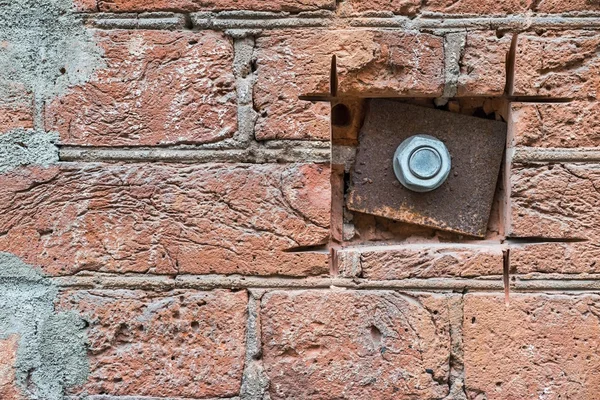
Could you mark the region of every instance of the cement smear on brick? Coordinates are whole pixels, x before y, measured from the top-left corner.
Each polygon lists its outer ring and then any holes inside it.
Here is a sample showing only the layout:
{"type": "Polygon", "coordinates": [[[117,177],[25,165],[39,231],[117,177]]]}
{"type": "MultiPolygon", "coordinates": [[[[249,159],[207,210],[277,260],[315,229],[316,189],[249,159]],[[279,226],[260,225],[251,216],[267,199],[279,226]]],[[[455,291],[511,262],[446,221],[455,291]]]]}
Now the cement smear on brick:
{"type": "Polygon", "coordinates": [[[21,95],[23,87],[34,95],[37,104],[49,98],[63,92],[68,86],[85,82],[96,68],[103,65],[101,49],[94,43],[91,32],[86,29],[81,21],[72,11],[73,6],[71,0],[0,0],[0,69],[2,73],[0,77],[0,99],[13,99],[21,95]]]}
{"type": "Polygon", "coordinates": [[[57,133],[49,133],[36,130],[16,129],[4,134],[0,135],[0,173],[5,173],[20,166],[32,164],[46,166],[54,163],[59,160],[58,148],[55,145],[59,138],[57,133]]]}
{"type": "Polygon", "coordinates": [[[15,334],[19,336],[16,366],[16,384],[29,399],[62,400],[68,387],[85,383],[89,370],[86,351],[85,321],[72,312],[55,312],[53,303],[59,291],[50,281],[34,269],[12,254],[0,252],[0,340],[15,334]]]}

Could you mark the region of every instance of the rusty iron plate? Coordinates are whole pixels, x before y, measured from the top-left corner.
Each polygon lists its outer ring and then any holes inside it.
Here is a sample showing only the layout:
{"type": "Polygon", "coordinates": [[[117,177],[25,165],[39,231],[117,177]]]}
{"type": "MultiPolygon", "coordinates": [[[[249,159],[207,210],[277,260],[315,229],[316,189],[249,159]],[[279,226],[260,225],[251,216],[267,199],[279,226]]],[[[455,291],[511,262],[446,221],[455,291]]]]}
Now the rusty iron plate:
{"type": "Polygon", "coordinates": [[[359,142],[347,204],[348,209],[360,212],[471,236],[481,237],[485,235],[505,146],[506,134],[506,123],[395,102],[388,100],[372,99],[370,103],[364,124],[359,135],[359,142]],[[419,193],[408,190],[397,180],[393,170],[392,159],[397,146],[407,138],[416,134],[429,134],[444,142],[451,155],[452,167],[448,179],[438,188],[428,193],[419,193]]]}

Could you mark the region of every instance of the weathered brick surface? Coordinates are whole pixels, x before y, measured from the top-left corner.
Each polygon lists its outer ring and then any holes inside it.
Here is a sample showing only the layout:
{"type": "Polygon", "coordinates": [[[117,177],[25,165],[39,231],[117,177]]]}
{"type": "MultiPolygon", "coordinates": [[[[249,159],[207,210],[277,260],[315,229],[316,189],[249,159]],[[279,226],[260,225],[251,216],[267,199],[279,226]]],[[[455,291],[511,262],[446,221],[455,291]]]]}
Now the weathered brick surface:
{"type": "Polygon", "coordinates": [[[420,245],[360,247],[341,250],[338,254],[338,270],[342,276],[361,276],[362,278],[380,280],[418,278],[462,277],[472,277],[490,275],[501,275],[503,266],[503,254],[499,248],[487,246],[463,246],[424,244],[420,245]]]}
{"type": "Polygon", "coordinates": [[[468,396],[472,399],[504,400],[509,399],[590,399],[597,398],[597,388],[600,383],[600,356],[598,352],[600,324],[599,315],[600,297],[596,295],[543,295],[512,294],[509,306],[505,306],[503,294],[470,294],[465,296],[464,313],[464,344],[465,380],[468,396]]]}
{"type": "Polygon", "coordinates": [[[90,373],[87,383],[76,391],[97,394],[200,398],[236,396],[239,392],[245,351],[245,338],[247,294],[243,291],[233,292],[222,290],[207,292],[184,290],[163,293],[123,290],[110,291],[68,291],[62,295],[59,304],[59,308],[76,310],[89,324],[88,330],[90,373]]]}
{"type": "Polygon", "coordinates": [[[0,134],[16,128],[33,128],[33,118],[31,110],[19,105],[11,106],[13,105],[7,106],[0,105],[0,134]]]}
{"type": "Polygon", "coordinates": [[[532,96],[543,96],[588,99],[597,99],[600,86],[600,59],[597,53],[597,49],[600,45],[600,35],[593,31],[578,31],[556,32],[550,31],[541,35],[526,34],[520,35],[518,39],[514,71],[514,86],[512,91],[513,95],[532,96]]]}
{"type": "Polygon", "coordinates": [[[421,0],[351,0],[340,3],[339,7],[346,13],[351,14],[356,14],[370,12],[391,12],[395,14],[406,15],[414,15],[420,10],[421,0]]]}
{"type": "Polygon", "coordinates": [[[447,297],[431,295],[409,295],[388,291],[300,291],[296,292],[274,292],[266,294],[262,303],[262,334],[265,368],[271,380],[271,399],[277,399],[403,399],[440,399],[448,393],[450,343],[447,297]]]}
{"type": "Polygon", "coordinates": [[[596,102],[579,101],[571,103],[511,103],[510,122],[513,139],[512,146],[571,148],[584,147],[600,147],[600,104],[596,102]]]}
{"type": "Polygon", "coordinates": [[[0,399],[13,400],[20,400],[24,398],[16,385],[15,378],[15,366],[19,335],[11,335],[5,338],[0,338],[0,399]]]}
{"type": "Polygon", "coordinates": [[[496,1],[490,0],[464,0],[460,1],[450,0],[427,0],[421,10],[426,11],[439,13],[456,14],[504,15],[508,14],[525,13],[531,4],[531,0],[500,0],[496,1]]]}
{"type": "Polygon", "coordinates": [[[148,145],[182,143],[202,143],[216,141],[233,136],[237,128],[235,82],[233,74],[233,46],[231,40],[220,33],[208,31],[200,32],[131,31],[96,31],[97,43],[104,51],[106,65],[95,72],[89,82],[72,87],[67,94],[52,101],[46,109],[46,129],[60,132],[61,143],[68,144],[113,146],[118,145],[148,145]]]}
{"type": "Polygon", "coordinates": [[[329,118],[329,105],[325,103],[314,103],[298,100],[298,95],[324,94],[329,93],[331,61],[332,55],[336,55],[339,80],[339,93],[363,97],[402,96],[417,95],[430,96],[442,95],[443,87],[443,39],[433,35],[399,31],[373,30],[335,31],[303,30],[273,31],[256,39],[258,76],[254,91],[254,104],[259,114],[256,126],[256,137],[261,140],[281,138],[292,139],[314,139],[329,140],[330,135],[329,118]]]}
{"type": "Polygon", "coordinates": [[[68,274],[83,270],[123,272],[257,274],[307,275],[328,272],[327,254],[323,252],[285,252],[293,248],[319,245],[327,242],[329,233],[330,194],[329,167],[311,164],[261,165],[225,164],[181,165],[141,164],[118,165],[74,163],[51,167],[47,169],[33,168],[19,170],[1,177],[0,196],[0,250],[16,254],[50,274],[68,274]]]}
{"type": "Polygon", "coordinates": [[[598,237],[600,222],[600,194],[597,189],[600,185],[600,164],[558,164],[557,165],[525,166],[513,166],[511,173],[510,217],[511,221],[508,233],[513,236],[525,237],[565,238],[586,239],[598,237]]]}
{"type": "Polygon", "coordinates": [[[506,59],[510,48],[512,36],[508,35],[498,38],[495,32],[471,32],[467,34],[465,46],[460,61],[460,74],[458,79],[457,96],[501,96],[505,90],[506,82],[506,59]]]}
{"type": "MultiPolygon", "coordinates": [[[[10,130],[18,128],[33,128],[33,103],[32,94],[21,84],[17,82],[0,82],[4,89],[0,101],[0,134],[4,133],[10,130]]],[[[3,51],[3,43],[0,43],[0,51],[3,51]]]]}
{"type": "Polygon", "coordinates": [[[600,273],[600,250],[595,242],[558,243],[537,243],[517,245],[511,246],[510,253],[510,267],[512,272],[517,274],[538,273],[585,274],[596,274],[600,273]]]}
{"type": "Polygon", "coordinates": [[[560,13],[576,11],[591,11],[595,12],[600,11],[600,3],[592,0],[541,0],[534,9],[537,11],[543,13],[560,13]]]}
{"type": "Polygon", "coordinates": [[[228,10],[248,10],[271,11],[289,11],[293,12],[335,8],[335,0],[294,0],[290,1],[278,0],[261,1],[247,0],[177,0],[173,1],[163,0],[152,0],[148,1],[132,0],[99,0],[95,2],[88,0],[75,0],[75,7],[80,11],[95,12],[93,11],[110,12],[133,12],[156,11],[177,11],[228,10]]]}

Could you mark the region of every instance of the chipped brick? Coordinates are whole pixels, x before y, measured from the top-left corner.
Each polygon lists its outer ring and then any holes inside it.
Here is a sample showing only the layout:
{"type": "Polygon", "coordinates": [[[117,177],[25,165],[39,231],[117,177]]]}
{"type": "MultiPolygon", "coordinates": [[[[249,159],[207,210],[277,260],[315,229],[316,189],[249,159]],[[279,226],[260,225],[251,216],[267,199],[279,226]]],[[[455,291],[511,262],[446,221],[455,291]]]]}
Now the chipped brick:
{"type": "Polygon", "coordinates": [[[237,111],[233,65],[233,44],[221,33],[207,31],[200,32],[134,31],[96,31],[97,44],[104,50],[106,66],[96,71],[88,82],[74,86],[64,95],[52,101],[46,109],[46,129],[59,131],[62,144],[108,146],[214,142],[233,136],[237,128],[237,111]]]}
{"type": "Polygon", "coordinates": [[[123,290],[109,291],[68,291],[62,294],[58,307],[77,311],[89,324],[88,330],[90,373],[87,383],[77,391],[90,394],[128,395],[161,397],[166,396],[195,398],[236,396],[239,392],[245,353],[245,338],[247,294],[243,291],[233,292],[222,290],[207,292],[188,290],[181,290],[163,293],[123,290]]]}
{"type": "Polygon", "coordinates": [[[417,96],[438,96],[442,94],[444,74],[443,67],[443,42],[441,37],[409,32],[378,30],[335,31],[319,30],[284,30],[270,32],[256,39],[258,75],[254,91],[254,104],[259,114],[256,126],[256,136],[259,140],[274,139],[312,139],[329,140],[330,134],[329,107],[328,103],[314,103],[298,100],[299,95],[329,94],[331,58],[336,54],[339,79],[338,93],[360,97],[417,96]]]}

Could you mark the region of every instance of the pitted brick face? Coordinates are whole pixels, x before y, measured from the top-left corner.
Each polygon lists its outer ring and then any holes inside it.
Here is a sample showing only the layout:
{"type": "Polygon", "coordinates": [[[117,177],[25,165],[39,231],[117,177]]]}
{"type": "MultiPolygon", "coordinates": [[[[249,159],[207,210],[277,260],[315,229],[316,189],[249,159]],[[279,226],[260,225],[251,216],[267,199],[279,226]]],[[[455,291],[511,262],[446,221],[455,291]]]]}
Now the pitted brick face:
{"type": "Polygon", "coordinates": [[[290,293],[276,292],[268,294],[262,299],[264,362],[267,373],[271,380],[271,395],[273,399],[333,399],[343,397],[351,399],[387,399],[392,397],[400,399],[438,399],[448,394],[448,360],[450,355],[447,299],[442,296],[416,296],[386,291],[364,291],[332,292],[307,291],[290,293]]]}
{"type": "Polygon", "coordinates": [[[244,337],[247,294],[242,291],[235,293],[223,290],[210,292],[184,290],[159,294],[150,292],[122,290],[111,291],[71,291],[63,294],[59,304],[61,308],[77,310],[90,324],[88,332],[90,363],[90,375],[86,384],[81,388],[75,389],[78,393],[167,397],[233,397],[239,392],[244,356],[244,337]]]}
{"type": "Polygon", "coordinates": [[[230,39],[217,32],[196,33],[191,32],[137,31],[96,32],[95,38],[104,51],[107,66],[95,72],[88,83],[72,87],[66,94],[51,101],[44,112],[47,129],[59,131],[62,144],[107,146],[130,145],[158,145],[182,143],[202,143],[213,142],[229,138],[236,132],[237,126],[235,86],[233,71],[233,45],[230,39]]]}

